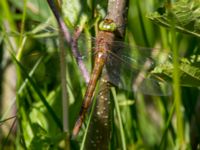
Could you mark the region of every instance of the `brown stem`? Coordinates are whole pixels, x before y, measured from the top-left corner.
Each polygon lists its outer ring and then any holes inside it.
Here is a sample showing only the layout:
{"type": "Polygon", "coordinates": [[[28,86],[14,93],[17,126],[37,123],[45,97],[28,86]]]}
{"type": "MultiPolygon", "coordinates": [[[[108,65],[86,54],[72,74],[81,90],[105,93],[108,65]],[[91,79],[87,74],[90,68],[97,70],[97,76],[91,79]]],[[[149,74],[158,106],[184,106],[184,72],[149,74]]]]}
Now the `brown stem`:
{"type": "MultiPolygon", "coordinates": [[[[100,89],[98,94],[95,108],[91,119],[86,140],[85,149],[89,150],[92,149],[97,149],[101,150],[101,149],[105,150],[109,149],[109,143],[111,139],[111,134],[112,130],[111,126],[112,120],[112,105],[110,97],[110,86],[108,82],[109,74],[109,72],[116,68],[110,68],[107,63],[102,75],[100,82],[100,89]]],[[[108,5],[108,12],[106,18],[106,19],[110,19],[114,21],[117,25],[118,26],[117,30],[118,31],[114,33],[114,39],[118,39],[123,40],[125,32],[124,24],[125,25],[128,7],[127,8],[128,2],[128,0],[109,0],[108,5]]],[[[107,61],[114,61],[109,63],[111,64],[119,64],[113,60],[109,60],[107,61]]],[[[105,35],[105,41],[109,41],[105,35]]],[[[112,43],[110,46],[112,49],[112,43]]],[[[118,66],[116,65],[116,67],[120,67],[118,66]]]]}

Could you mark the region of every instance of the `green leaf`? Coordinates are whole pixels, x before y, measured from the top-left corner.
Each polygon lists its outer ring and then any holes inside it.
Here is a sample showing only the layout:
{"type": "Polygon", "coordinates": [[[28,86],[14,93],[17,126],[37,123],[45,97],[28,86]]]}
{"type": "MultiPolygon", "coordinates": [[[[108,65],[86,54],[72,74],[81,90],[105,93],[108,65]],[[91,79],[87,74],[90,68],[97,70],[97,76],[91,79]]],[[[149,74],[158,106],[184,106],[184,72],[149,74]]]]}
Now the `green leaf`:
{"type": "Polygon", "coordinates": [[[73,0],[67,0],[63,1],[63,3],[62,8],[64,16],[66,22],[69,27],[73,27],[75,25],[81,24],[85,24],[85,23],[88,19],[89,15],[90,15],[92,14],[88,11],[89,9],[87,3],[79,1],[73,0]]]}
{"type": "Polygon", "coordinates": [[[198,0],[194,1],[183,0],[175,2],[171,5],[170,9],[166,7],[159,8],[157,12],[152,13],[147,16],[149,19],[155,23],[165,27],[170,28],[171,26],[171,19],[175,20],[176,21],[175,28],[180,32],[185,33],[198,37],[200,37],[200,1],[198,0]],[[161,10],[162,8],[162,12],[160,10],[161,10]]]}
{"type": "Polygon", "coordinates": [[[33,132],[34,130],[35,135],[33,139],[29,148],[32,150],[36,150],[40,149],[40,150],[57,149],[58,147],[58,143],[59,145],[60,140],[64,138],[64,134],[57,134],[55,137],[49,136],[47,131],[38,124],[32,124],[33,132]]]}
{"type": "Polygon", "coordinates": [[[89,27],[93,25],[99,20],[99,18],[105,17],[106,14],[105,14],[107,6],[107,1],[97,1],[99,2],[89,0],[87,1],[68,0],[63,0],[62,7],[64,19],[66,23],[69,28],[73,28],[77,26],[84,26],[87,22],[87,24],[89,27]],[[95,7],[93,6],[97,5],[95,11],[94,9],[95,7]],[[95,13],[95,19],[94,16],[94,11],[95,13]]]}
{"type": "MultiPolygon", "coordinates": [[[[26,7],[27,7],[27,17],[31,18],[36,21],[36,20],[38,21],[45,20],[49,17],[51,13],[48,5],[46,1],[34,0],[29,0],[26,7]]],[[[22,11],[23,11],[23,9],[24,1],[9,0],[11,1],[8,1],[18,9],[22,11]]]]}
{"type": "Polygon", "coordinates": [[[198,86],[196,87],[200,86],[200,63],[196,64],[191,64],[193,65],[187,64],[181,64],[180,67],[182,73],[183,71],[181,78],[181,83],[185,86],[198,86]]]}
{"type": "MultiPolygon", "coordinates": [[[[182,59],[179,67],[180,71],[180,82],[181,86],[192,87],[200,87],[200,62],[190,62],[193,60],[189,60],[185,58],[183,59],[182,59]]],[[[161,65],[156,67],[152,72],[155,76],[155,74],[164,79],[170,81],[172,81],[174,68],[171,62],[167,62],[161,65]]]]}

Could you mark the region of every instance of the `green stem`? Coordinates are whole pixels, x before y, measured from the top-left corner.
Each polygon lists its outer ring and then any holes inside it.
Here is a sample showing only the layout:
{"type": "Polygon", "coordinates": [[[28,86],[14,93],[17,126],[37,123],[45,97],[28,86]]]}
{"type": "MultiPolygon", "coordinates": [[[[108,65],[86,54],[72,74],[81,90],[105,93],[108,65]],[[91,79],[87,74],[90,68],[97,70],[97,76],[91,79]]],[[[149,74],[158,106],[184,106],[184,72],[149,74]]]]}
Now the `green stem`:
{"type": "Polygon", "coordinates": [[[82,143],[81,141],[81,146],[80,150],[84,150],[85,143],[86,141],[87,135],[89,131],[90,123],[92,119],[93,113],[95,108],[96,102],[96,96],[93,101],[94,101],[92,105],[92,107],[89,117],[85,132],[83,138],[82,143]]]}
{"type": "Polygon", "coordinates": [[[119,123],[119,127],[121,136],[122,146],[122,150],[126,150],[127,148],[126,147],[126,143],[124,131],[121,117],[120,113],[119,104],[118,103],[116,94],[115,89],[113,86],[111,89],[114,101],[116,112],[118,119],[119,123]]]}
{"type": "Polygon", "coordinates": [[[22,19],[21,24],[20,38],[19,42],[21,43],[24,33],[24,28],[25,24],[26,14],[27,5],[25,4],[27,4],[27,0],[24,0],[23,11],[22,19]]]}
{"type": "Polygon", "coordinates": [[[181,101],[181,97],[180,80],[180,73],[178,57],[178,53],[176,37],[175,28],[175,24],[176,23],[172,22],[171,34],[172,38],[172,42],[173,58],[173,64],[174,68],[173,77],[174,85],[173,83],[174,93],[175,107],[177,119],[177,129],[178,141],[179,145],[183,145],[184,141],[184,137],[183,124],[183,117],[181,109],[182,106],[181,101]]]}
{"type": "Polygon", "coordinates": [[[62,32],[60,29],[59,36],[59,41],[60,57],[60,64],[61,76],[61,80],[62,96],[62,107],[63,115],[62,113],[63,117],[63,131],[68,133],[69,131],[69,111],[68,113],[69,105],[68,96],[66,84],[66,64],[65,60],[66,54],[64,46],[64,41],[62,32]]]}
{"type": "Polygon", "coordinates": [[[164,142],[165,139],[168,139],[166,138],[167,132],[168,130],[172,121],[173,116],[176,104],[175,102],[174,102],[171,108],[171,109],[168,119],[166,123],[165,129],[163,135],[161,139],[161,141],[159,145],[159,149],[163,149],[162,146],[164,142]]]}

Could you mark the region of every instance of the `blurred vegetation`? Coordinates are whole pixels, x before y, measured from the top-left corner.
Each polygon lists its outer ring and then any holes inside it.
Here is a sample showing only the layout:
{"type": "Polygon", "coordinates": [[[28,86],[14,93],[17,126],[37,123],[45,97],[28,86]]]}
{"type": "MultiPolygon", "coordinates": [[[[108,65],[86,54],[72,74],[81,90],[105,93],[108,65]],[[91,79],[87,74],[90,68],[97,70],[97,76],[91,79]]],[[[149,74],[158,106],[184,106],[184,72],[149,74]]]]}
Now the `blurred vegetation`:
{"type": "MultiPolygon", "coordinates": [[[[113,118],[112,137],[109,145],[110,149],[122,149],[122,144],[126,145],[127,149],[198,149],[200,141],[200,93],[199,89],[200,85],[200,47],[199,43],[200,27],[200,1],[180,0],[172,3],[162,0],[158,1],[150,0],[130,0],[128,18],[126,26],[126,37],[125,41],[131,45],[136,45],[153,48],[158,47],[165,53],[172,53],[172,60],[176,54],[179,60],[177,68],[172,62],[166,61],[160,65],[156,65],[152,73],[166,80],[173,85],[173,93],[171,96],[154,96],[138,94],[133,92],[120,89],[116,89],[116,93],[112,91],[112,98],[117,102],[113,112],[113,118]],[[178,85],[173,84],[174,76],[174,72],[178,72],[178,85]],[[122,121],[123,129],[119,125],[119,120],[122,121]],[[180,88],[180,92],[176,93],[176,88],[180,88]],[[124,132],[124,137],[120,134],[122,129],[124,132]],[[173,52],[175,46],[177,54],[173,52]],[[177,94],[179,98],[173,96],[177,94]],[[118,118],[120,113],[121,120],[118,118]],[[177,99],[181,100],[179,104],[177,99]],[[180,124],[182,129],[178,128],[180,124]]],[[[10,0],[2,0],[0,3],[1,12],[0,17],[1,26],[0,27],[0,84],[0,149],[65,149],[66,139],[67,134],[62,131],[62,110],[59,61],[59,49],[57,35],[54,31],[57,28],[55,19],[46,1],[34,0],[26,0],[22,1],[10,0]]],[[[61,8],[66,25],[73,31],[77,26],[82,27],[87,36],[95,36],[97,30],[99,20],[105,18],[107,6],[107,1],[92,1],[88,0],[87,3],[79,0],[64,0],[61,8]]],[[[69,118],[70,133],[77,117],[86,87],[84,80],[67,44],[65,44],[67,54],[66,58],[67,68],[67,88],[69,104],[69,118]]],[[[85,129],[84,126],[77,139],[70,139],[70,149],[80,149],[85,129]]],[[[83,41],[82,46],[85,51],[87,47],[91,47],[83,41]]],[[[88,116],[85,122],[88,123],[88,116]]],[[[90,64],[86,65],[91,68],[90,64]]]]}

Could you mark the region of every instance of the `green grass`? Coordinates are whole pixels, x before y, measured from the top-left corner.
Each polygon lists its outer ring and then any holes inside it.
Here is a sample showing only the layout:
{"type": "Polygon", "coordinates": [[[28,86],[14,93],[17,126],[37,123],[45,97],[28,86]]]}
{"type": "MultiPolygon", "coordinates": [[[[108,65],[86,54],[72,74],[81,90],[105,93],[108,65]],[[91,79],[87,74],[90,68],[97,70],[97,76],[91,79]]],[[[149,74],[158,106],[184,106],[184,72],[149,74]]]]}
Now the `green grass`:
{"type": "MultiPolygon", "coordinates": [[[[0,144],[0,149],[47,149],[66,149],[68,146],[71,149],[82,149],[87,140],[86,136],[92,115],[88,116],[82,129],[76,139],[70,140],[68,136],[72,131],[74,124],[80,109],[86,87],[85,81],[69,48],[65,42],[66,54],[67,52],[66,61],[66,82],[69,105],[66,109],[70,112],[68,121],[70,133],[63,132],[62,109],[59,52],[58,40],[55,35],[48,26],[56,26],[56,21],[50,10],[46,1],[30,0],[20,1],[10,0],[8,1],[0,1],[0,7],[2,11],[0,15],[0,20],[1,24],[0,29],[0,84],[0,144]],[[6,121],[4,119],[17,115],[17,122],[12,119],[6,121]],[[7,70],[11,67],[15,68],[11,77],[7,70]],[[12,80],[16,81],[16,85],[11,86],[12,80]],[[11,93],[13,96],[6,97],[7,93],[11,93]]],[[[199,109],[196,105],[199,99],[200,75],[200,56],[199,39],[200,28],[198,24],[200,13],[198,9],[199,4],[190,2],[179,2],[173,4],[171,10],[172,16],[167,8],[163,14],[154,13],[159,7],[164,6],[164,1],[159,3],[154,1],[142,1],[132,0],[129,5],[129,12],[125,39],[131,46],[136,45],[153,48],[160,47],[162,52],[172,54],[173,59],[168,58],[162,65],[157,65],[163,60],[159,57],[156,58],[156,68],[152,74],[156,77],[163,79],[172,85],[172,95],[168,96],[153,96],[136,93],[122,89],[112,89],[111,96],[111,100],[114,101],[112,125],[112,136],[108,147],[111,149],[148,149],[191,149],[195,147],[194,141],[199,139],[190,140],[200,133],[198,125],[200,120],[194,119],[199,117],[197,111],[199,109]],[[187,11],[180,10],[182,8],[187,11]]],[[[107,6],[106,2],[92,2],[80,4],[78,0],[71,2],[67,1],[63,1],[64,18],[67,25],[70,29],[75,29],[77,25],[83,26],[87,35],[95,35],[95,30],[98,25],[98,21],[105,13],[107,6]],[[97,17],[93,18],[97,4],[100,6],[97,17]]],[[[83,42],[80,48],[90,47],[83,42]]],[[[130,51],[130,56],[136,55],[136,51],[130,51]]],[[[129,83],[129,79],[123,78],[124,83],[129,83]]],[[[123,74],[129,75],[130,71],[126,70],[123,74]]],[[[91,68],[90,64],[85,63],[87,67],[91,68]]]]}

